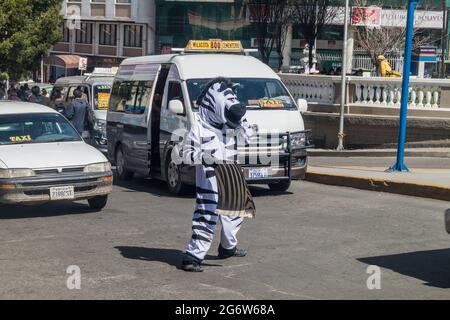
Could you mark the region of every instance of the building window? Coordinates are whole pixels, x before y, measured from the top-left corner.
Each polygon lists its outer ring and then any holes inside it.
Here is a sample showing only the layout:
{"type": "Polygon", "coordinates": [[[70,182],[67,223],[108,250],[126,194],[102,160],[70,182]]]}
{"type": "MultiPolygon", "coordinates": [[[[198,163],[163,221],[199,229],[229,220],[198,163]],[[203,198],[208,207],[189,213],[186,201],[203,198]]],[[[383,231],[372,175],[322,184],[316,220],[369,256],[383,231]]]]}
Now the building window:
{"type": "Polygon", "coordinates": [[[93,24],[91,23],[86,23],[82,22],[80,25],[80,29],[76,29],[76,43],[85,44],[92,44],[92,38],[93,24]]]}
{"type": "Polygon", "coordinates": [[[61,34],[60,42],[66,42],[66,43],[70,42],[70,30],[67,26],[66,23],[62,23],[60,27],[61,33],[61,34]]]}
{"type": "Polygon", "coordinates": [[[116,0],[116,4],[131,4],[131,0],[116,0]]]}
{"type": "Polygon", "coordinates": [[[116,46],[117,44],[117,25],[113,24],[100,24],[99,33],[100,31],[99,38],[99,44],[101,45],[112,46],[116,46]]]}
{"type": "Polygon", "coordinates": [[[142,32],[143,34],[143,28],[142,26],[134,25],[125,25],[124,28],[124,46],[127,47],[133,47],[142,48],[143,37],[142,32]]]}

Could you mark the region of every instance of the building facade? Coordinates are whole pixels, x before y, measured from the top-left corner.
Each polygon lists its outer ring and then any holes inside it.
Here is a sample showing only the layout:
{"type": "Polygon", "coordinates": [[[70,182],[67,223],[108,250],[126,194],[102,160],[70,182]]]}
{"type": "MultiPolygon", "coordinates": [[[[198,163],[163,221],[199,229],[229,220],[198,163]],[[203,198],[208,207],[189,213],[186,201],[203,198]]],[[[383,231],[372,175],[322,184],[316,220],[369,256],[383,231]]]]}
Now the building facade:
{"type": "Polygon", "coordinates": [[[62,0],[62,14],[65,20],[61,26],[61,40],[55,44],[45,62],[47,70],[47,82],[51,78],[55,79],[66,75],[79,74],[78,63],[81,57],[87,58],[87,72],[96,67],[117,67],[124,58],[145,55],[154,53],[155,43],[155,4],[153,0],[62,0]]]}
{"type": "MultiPolygon", "coordinates": [[[[124,58],[152,54],[169,53],[173,47],[184,47],[190,39],[201,39],[220,38],[226,40],[240,40],[246,48],[257,48],[256,28],[252,21],[248,1],[244,0],[63,0],[62,13],[65,19],[61,27],[61,40],[55,45],[46,59],[47,75],[46,80],[66,75],[79,74],[78,63],[80,57],[88,57],[88,72],[94,67],[117,67],[124,58]]],[[[343,13],[323,29],[316,42],[317,53],[323,61],[329,59],[327,68],[341,63],[343,28],[343,13]]],[[[284,65],[298,65],[304,55],[303,50],[306,43],[303,36],[301,27],[294,23],[289,29],[288,40],[283,53],[284,65]]],[[[430,19],[426,27],[433,35],[436,45],[440,47],[440,35],[443,17],[439,0],[423,0],[418,10],[424,13],[430,19]]],[[[377,3],[385,12],[384,21],[400,24],[404,24],[405,4],[401,0],[381,0],[377,3]]],[[[269,64],[275,68],[278,63],[278,55],[274,49],[269,64]]],[[[355,0],[352,4],[360,3],[355,0]]]]}

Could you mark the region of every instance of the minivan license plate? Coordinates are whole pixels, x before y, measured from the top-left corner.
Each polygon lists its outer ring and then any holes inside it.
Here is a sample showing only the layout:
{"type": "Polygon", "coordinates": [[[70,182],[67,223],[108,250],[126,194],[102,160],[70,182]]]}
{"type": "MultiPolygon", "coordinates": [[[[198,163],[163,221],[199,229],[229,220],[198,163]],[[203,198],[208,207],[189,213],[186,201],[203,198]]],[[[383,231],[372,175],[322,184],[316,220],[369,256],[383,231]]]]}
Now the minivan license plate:
{"type": "Polygon", "coordinates": [[[74,188],[73,186],[64,186],[62,187],[54,187],[50,188],[50,199],[53,200],[62,200],[75,199],[74,188]]]}
{"type": "Polygon", "coordinates": [[[267,168],[259,168],[257,169],[249,169],[249,179],[261,179],[266,178],[269,176],[267,168]]]}

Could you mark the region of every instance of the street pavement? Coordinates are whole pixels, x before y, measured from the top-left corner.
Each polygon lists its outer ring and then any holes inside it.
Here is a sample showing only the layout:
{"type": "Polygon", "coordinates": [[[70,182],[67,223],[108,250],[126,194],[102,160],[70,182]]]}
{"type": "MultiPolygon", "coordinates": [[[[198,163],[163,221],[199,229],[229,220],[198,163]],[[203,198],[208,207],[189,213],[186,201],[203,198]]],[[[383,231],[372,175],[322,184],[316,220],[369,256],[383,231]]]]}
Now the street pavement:
{"type": "Polygon", "coordinates": [[[450,158],[421,157],[406,157],[405,162],[409,169],[409,172],[388,172],[388,168],[392,166],[397,160],[393,157],[310,157],[307,178],[308,181],[371,190],[383,191],[408,195],[419,196],[449,201],[450,199],[450,158]]]}
{"type": "Polygon", "coordinates": [[[289,193],[274,193],[263,187],[252,188],[257,208],[257,219],[246,221],[240,233],[240,246],[249,250],[247,258],[216,259],[217,238],[213,245],[204,273],[191,274],[178,270],[182,251],[190,235],[190,223],[194,199],[192,193],[180,198],[168,196],[161,182],[139,179],[115,187],[107,208],[101,213],[90,212],[85,202],[49,204],[36,207],[0,206],[0,299],[272,299],[448,299],[450,295],[450,236],[445,232],[443,214],[450,206],[449,202],[317,184],[303,181],[294,183],[289,193]],[[81,271],[81,290],[69,290],[65,284],[69,276],[66,272],[70,265],[77,265],[81,271]],[[367,268],[372,265],[381,267],[381,290],[367,289],[367,268]]]}

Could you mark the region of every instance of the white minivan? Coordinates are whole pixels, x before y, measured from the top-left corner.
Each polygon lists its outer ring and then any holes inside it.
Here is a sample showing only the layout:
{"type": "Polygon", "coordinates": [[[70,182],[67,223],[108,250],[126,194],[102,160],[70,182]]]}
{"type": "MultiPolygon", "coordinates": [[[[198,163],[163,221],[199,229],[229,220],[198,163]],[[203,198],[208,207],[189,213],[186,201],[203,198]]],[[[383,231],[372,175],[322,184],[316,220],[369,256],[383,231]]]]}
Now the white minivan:
{"type": "Polygon", "coordinates": [[[111,88],[115,73],[115,69],[101,68],[96,68],[93,73],[80,76],[65,77],[58,79],[55,83],[53,90],[60,92],[61,96],[58,102],[65,110],[74,98],[74,90],[79,89],[83,92],[85,99],[89,102],[90,108],[90,118],[92,127],[91,136],[87,142],[105,154],[107,153],[106,130],[106,118],[111,88]]]}
{"type": "Polygon", "coordinates": [[[213,41],[191,41],[186,49],[174,54],[160,55],[132,58],[123,61],[114,80],[108,111],[107,124],[108,158],[116,164],[118,179],[129,179],[136,173],[166,181],[170,192],[175,194],[181,191],[183,184],[193,184],[195,181],[192,167],[177,164],[171,157],[172,149],[182,141],[183,137],[174,137],[174,133],[184,128],[188,131],[199,107],[196,101],[206,84],[212,79],[220,76],[229,78],[234,84],[234,88],[239,100],[247,106],[246,118],[250,123],[258,125],[260,136],[254,138],[253,143],[240,149],[240,163],[249,184],[268,184],[271,189],[280,191],[288,189],[292,180],[304,178],[307,165],[307,155],[306,148],[310,146],[310,131],[305,129],[302,114],[305,109],[306,101],[295,102],[291,95],[276,73],[269,67],[257,59],[247,54],[238,41],[213,41]],[[261,135],[275,131],[279,133],[277,141],[269,146],[263,143],[261,135]],[[276,165],[260,162],[262,154],[276,154],[279,160],[276,165]]]}
{"type": "Polygon", "coordinates": [[[0,101],[0,203],[9,204],[17,204],[38,203],[63,200],[87,200],[92,210],[102,210],[107,203],[108,196],[112,191],[112,176],[111,165],[102,153],[84,142],[76,130],[64,116],[52,109],[41,105],[30,103],[6,101],[0,101]]]}

